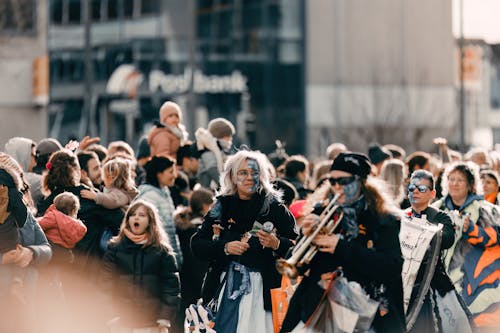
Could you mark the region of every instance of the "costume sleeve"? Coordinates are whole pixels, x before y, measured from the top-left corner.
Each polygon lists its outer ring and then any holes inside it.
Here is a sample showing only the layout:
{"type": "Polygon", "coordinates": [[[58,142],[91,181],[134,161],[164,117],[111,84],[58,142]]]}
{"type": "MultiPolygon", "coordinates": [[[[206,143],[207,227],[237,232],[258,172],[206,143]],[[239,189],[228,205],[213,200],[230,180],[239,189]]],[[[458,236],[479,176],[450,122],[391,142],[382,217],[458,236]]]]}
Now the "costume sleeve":
{"type": "Polygon", "coordinates": [[[467,231],[463,233],[463,237],[472,245],[481,248],[496,246],[498,243],[498,233],[497,229],[491,226],[483,227],[478,224],[471,222],[467,231]]]}
{"type": "Polygon", "coordinates": [[[277,235],[280,241],[279,248],[274,252],[281,257],[285,257],[289,250],[293,245],[292,240],[296,239],[297,235],[294,230],[295,230],[295,220],[293,216],[286,207],[282,204],[280,204],[277,209],[277,220],[278,228],[277,235]]]}
{"type": "Polygon", "coordinates": [[[112,191],[105,193],[96,193],[96,197],[95,200],[97,204],[106,208],[111,209],[120,208],[130,203],[130,199],[126,194],[121,191],[117,189],[113,189],[112,191]]]}
{"type": "Polygon", "coordinates": [[[443,225],[442,234],[442,243],[441,248],[442,250],[450,248],[453,244],[455,239],[455,232],[453,223],[449,215],[442,211],[438,211],[437,215],[436,216],[436,221],[437,223],[441,223],[443,225]]]}
{"type": "Polygon", "coordinates": [[[213,240],[212,238],[214,234],[212,226],[218,223],[214,216],[218,216],[220,214],[215,213],[214,210],[220,210],[221,206],[220,202],[216,202],[213,207],[205,217],[203,222],[191,239],[191,248],[194,255],[196,257],[203,260],[213,260],[225,258],[224,248],[226,241],[220,240],[213,240]]]}

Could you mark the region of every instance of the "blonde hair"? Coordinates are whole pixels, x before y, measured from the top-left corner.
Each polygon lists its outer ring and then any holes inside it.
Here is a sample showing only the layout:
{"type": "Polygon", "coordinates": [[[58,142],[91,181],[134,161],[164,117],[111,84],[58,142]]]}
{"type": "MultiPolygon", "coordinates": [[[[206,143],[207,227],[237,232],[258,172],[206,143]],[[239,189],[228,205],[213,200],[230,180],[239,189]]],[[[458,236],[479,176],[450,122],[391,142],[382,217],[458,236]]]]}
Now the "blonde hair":
{"type": "Polygon", "coordinates": [[[156,208],[151,204],[142,200],[137,200],[131,204],[127,211],[123,220],[122,221],[118,235],[112,238],[110,242],[112,244],[118,244],[125,236],[124,230],[126,229],[131,232],[131,229],[128,221],[131,215],[135,213],[140,207],[145,207],[149,223],[145,231],[147,241],[143,244],[143,248],[151,246],[162,248],[173,254],[173,250],[169,242],[169,240],[164,230],[156,208]]]}
{"type": "Polygon", "coordinates": [[[108,161],[104,164],[103,169],[103,173],[105,177],[109,177],[111,180],[112,186],[118,189],[127,191],[131,191],[135,190],[135,185],[133,180],[131,176],[130,163],[124,159],[120,158],[116,158],[108,161]]]}
{"type": "Polygon", "coordinates": [[[403,200],[405,196],[404,188],[403,184],[406,177],[405,172],[405,163],[398,159],[392,158],[383,162],[382,167],[380,173],[380,178],[387,182],[388,188],[392,195],[393,200],[400,204],[403,200]]]}
{"type": "Polygon", "coordinates": [[[224,169],[220,176],[220,182],[221,186],[218,192],[219,195],[233,195],[237,193],[237,172],[242,163],[247,160],[252,160],[256,162],[259,168],[259,186],[256,192],[260,192],[267,196],[274,196],[279,202],[281,199],[282,193],[275,189],[270,182],[269,163],[270,163],[265,155],[256,151],[241,150],[228,158],[225,164],[224,169]]]}

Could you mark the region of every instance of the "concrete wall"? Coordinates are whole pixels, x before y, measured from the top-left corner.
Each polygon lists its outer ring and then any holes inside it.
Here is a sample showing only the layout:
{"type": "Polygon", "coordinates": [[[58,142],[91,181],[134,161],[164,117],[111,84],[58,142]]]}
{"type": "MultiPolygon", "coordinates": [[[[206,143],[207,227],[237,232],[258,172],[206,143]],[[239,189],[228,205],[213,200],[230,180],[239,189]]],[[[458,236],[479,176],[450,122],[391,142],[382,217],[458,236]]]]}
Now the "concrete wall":
{"type": "Polygon", "coordinates": [[[45,107],[36,107],[33,102],[32,87],[32,65],[35,58],[46,54],[47,7],[48,8],[47,0],[40,0],[35,2],[37,6],[36,31],[30,36],[0,35],[0,90],[0,150],[2,150],[6,141],[13,136],[22,136],[38,140],[47,135],[47,115],[45,107]]]}
{"type": "Polygon", "coordinates": [[[408,150],[432,148],[432,137],[436,135],[454,137],[458,121],[458,111],[456,107],[454,82],[455,66],[454,40],[452,33],[451,1],[426,0],[321,0],[307,2],[307,74],[306,101],[308,132],[308,152],[311,157],[322,154],[329,143],[336,141],[345,142],[350,149],[366,152],[368,143],[375,140],[381,144],[396,143],[408,150]]]}

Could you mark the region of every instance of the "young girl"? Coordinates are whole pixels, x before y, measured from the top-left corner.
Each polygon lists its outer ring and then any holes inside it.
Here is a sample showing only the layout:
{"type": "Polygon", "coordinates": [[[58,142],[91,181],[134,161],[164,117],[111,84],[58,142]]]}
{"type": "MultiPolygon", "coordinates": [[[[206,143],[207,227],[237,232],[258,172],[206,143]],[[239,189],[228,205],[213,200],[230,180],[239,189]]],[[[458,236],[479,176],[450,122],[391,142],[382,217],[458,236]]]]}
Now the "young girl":
{"type": "Polygon", "coordinates": [[[111,240],[110,245],[105,254],[103,268],[100,278],[104,291],[113,298],[113,317],[120,320],[113,320],[125,332],[130,332],[126,329],[143,328],[149,328],[151,333],[163,330],[171,323],[175,322],[177,310],[180,298],[180,288],[177,267],[173,253],[154,207],[147,202],[138,200],[134,202],[129,208],[121,225],[119,234],[111,240]]]}
{"type": "Polygon", "coordinates": [[[94,200],[99,205],[108,209],[121,208],[124,212],[127,210],[128,206],[138,193],[134,183],[131,177],[131,172],[129,163],[125,160],[120,158],[116,158],[106,162],[103,167],[103,172],[104,192],[100,193],[89,190],[82,190],[80,193],[83,198],[94,200]]]}

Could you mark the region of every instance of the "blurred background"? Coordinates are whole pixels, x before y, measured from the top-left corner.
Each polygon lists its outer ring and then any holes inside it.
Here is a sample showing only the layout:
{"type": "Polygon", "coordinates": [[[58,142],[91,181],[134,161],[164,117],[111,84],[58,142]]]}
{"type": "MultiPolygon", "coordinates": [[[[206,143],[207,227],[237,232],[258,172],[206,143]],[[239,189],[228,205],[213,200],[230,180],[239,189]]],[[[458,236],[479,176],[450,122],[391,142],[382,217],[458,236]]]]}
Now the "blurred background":
{"type": "Polygon", "coordinates": [[[215,117],[226,117],[237,126],[237,141],[267,153],[275,149],[276,138],[286,143],[287,152],[304,154],[312,158],[323,154],[331,142],[343,142],[351,149],[365,152],[369,142],[396,143],[408,151],[433,149],[433,137],[446,137],[452,147],[463,149],[479,145],[490,149],[500,142],[500,21],[493,16],[500,12],[500,0],[153,0],[0,0],[0,143],[14,136],[24,136],[37,140],[50,136],[65,142],[71,138],[81,139],[84,135],[100,136],[103,144],[120,138],[135,147],[139,138],[150,129],[162,103],[169,99],[181,104],[191,140],[195,130],[215,117]]]}

